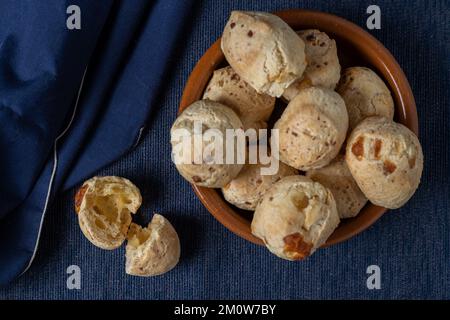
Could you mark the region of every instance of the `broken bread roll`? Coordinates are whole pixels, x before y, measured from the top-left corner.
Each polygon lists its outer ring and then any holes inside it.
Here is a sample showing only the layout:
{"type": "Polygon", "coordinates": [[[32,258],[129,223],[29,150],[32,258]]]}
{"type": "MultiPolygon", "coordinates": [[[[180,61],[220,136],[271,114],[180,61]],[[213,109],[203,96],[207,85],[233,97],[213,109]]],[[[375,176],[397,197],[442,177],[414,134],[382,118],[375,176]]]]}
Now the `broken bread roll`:
{"type": "Polygon", "coordinates": [[[228,62],[238,75],[258,92],[267,94],[274,97],[280,97],[288,86],[301,77],[306,67],[305,50],[305,45],[302,39],[280,18],[272,14],[261,12],[232,11],[229,19],[224,29],[221,41],[221,48],[228,62]]]}
{"type": "Polygon", "coordinates": [[[126,273],[130,275],[139,276],[155,276],[164,274],[174,268],[178,263],[180,256],[180,242],[176,231],[167,219],[158,214],[154,214],[152,219],[147,228],[143,228],[132,222],[128,235],[128,242],[126,248],[126,273]]]}
{"type": "Polygon", "coordinates": [[[392,209],[398,208],[405,204],[412,196],[419,185],[423,167],[423,155],[420,143],[416,135],[403,125],[384,117],[375,116],[367,118],[357,125],[348,138],[346,149],[346,162],[355,180],[364,194],[373,204],[392,209]]]}
{"type": "Polygon", "coordinates": [[[297,80],[286,89],[283,94],[283,98],[288,102],[294,98],[302,89],[313,86],[318,86],[334,90],[339,81],[341,68],[338,57],[336,44],[335,40],[329,38],[327,34],[316,29],[305,30],[297,31],[297,34],[301,37],[305,44],[305,51],[307,63],[307,66],[301,79],[297,80]]]}
{"type": "Polygon", "coordinates": [[[98,176],[85,181],[75,195],[75,210],[78,215],[80,229],[89,241],[99,248],[110,250],[117,248],[124,242],[132,219],[130,215],[137,212],[142,202],[142,198],[139,189],[132,182],[127,179],[115,176],[98,176]]]}
{"type": "MultiPolygon", "coordinates": [[[[237,176],[244,165],[236,162],[229,164],[226,161],[226,144],[231,142],[226,140],[226,133],[227,129],[242,129],[242,122],[234,111],[230,108],[218,102],[207,100],[200,100],[193,103],[182,112],[175,121],[171,129],[172,159],[175,164],[178,171],[185,179],[194,184],[205,187],[216,188],[220,188],[224,186],[237,176]],[[213,155],[208,156],[204,150],[212,143],[206,139],[207,132],[217,132],[221,134],[223,143],[219,143],[219,147],[223,147],[222,156],[219,160],[213,155]],[[196,154],[200,156],[196,163],[196,154]],[[196,144],[196,139],[201,142],[196,144]]],[[[237,140],[234,136],[234,140],[235,151],[237,147],[237,140]]],[[[214,155],[218,154],[219,151],[214,150],[214,155]]]]}
{"type": "Polygon", "coordinates": [[[348,125],[348,116],[344,101],[337,93],[329,89],[317,87],[312,87],[301,90],[299,93],[287,106],[280,118],[274,125],[274,129],[278,129],[279,137],[278,141],[274,140],[278,145],[279,155],[279,159],[283,162],[297,169],[305,171],[312,169],[323,167],[336,157],[346,137],[348,125]]]}
{"type": "Polygon", "coordinates": [[[203,98],[219,102],[233,109],[242,121],[245,130],[250,129],[258,130],[267,128],[267,122],[275,106],[275,98],[268,95],[259,93],[239,77],[239,76],[230,66],[214,71],[213,75],[204,93],[203,98]]]}
{"type": "Polygon", "coordinates": [[[267,248],[274,254],[281,258],[288,260],[300,260],[309,256],[326,241],[338,225],[340,221],[335,201],[331,192],[319,183],[315,182],[304,176],[297,175],[283,178],[272,186],[265,194],[261,202],[257,207],[251,225],[251,230],[254,235],[263,240],[267,248]]]}
{"type": "Polygon", "coordinates": [[[394,103],[390,91],[384,82],[375,72],[368,68],[362,67],[350,67],[345,69],[336,90],[340,94],[344,100],[347,108],[349,119],[349,133],[364,119],[371,116],[382,116],[392,120],[394,116],[394,103]]]}
{"type": "Polygon", "coordinates": [[[318,169],[314,169],[306,172],[306,176],[317,182],[321,183],[325,187],[329,189],[332,193],[336,202],[340,219],[355,217],[361,210],[367,202],[367,199],[358,186],[350,172],[346,163],[344,155],[339,155],[328,165],[318,169]]]}

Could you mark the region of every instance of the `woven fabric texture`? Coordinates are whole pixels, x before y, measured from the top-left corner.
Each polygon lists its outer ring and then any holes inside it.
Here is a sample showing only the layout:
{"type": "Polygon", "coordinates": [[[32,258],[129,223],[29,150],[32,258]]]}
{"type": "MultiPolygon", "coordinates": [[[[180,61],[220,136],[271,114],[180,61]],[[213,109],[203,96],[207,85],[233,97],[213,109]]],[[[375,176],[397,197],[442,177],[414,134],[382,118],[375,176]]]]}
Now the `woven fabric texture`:
{"type": "Polygon", "coordinates": [[[47,215],[36,260],[28,272],[6,287],[0,289],[0,299],[329,299],[354,298],[363,299],[450,298],[450,224],[449,151],[450,131],[448,126],[450,105],[450,4],[447,0],[435,1],[376,1],[381,9],[381,29],[369,31],[391,51],[407,75],[415,95],[419,117],[420,135],[425,157],[424,171],[420,188],[411,200],[401,209],[390,211],[366,231],[344,243],[320,250],[306,261],[294,263],[278,259],[262,247],[256,246],[232,234],[211,216],[196,197],[188,183],[180,177],[170,159],[169,130],[175,118],[184,85],[196,62],[221,33],[231,10],[236,9],[271,11],[290,8],[307,8],[329,12],[343,17],[365,28],[367,16],[366,9],[373,2],[351,0],[329,1],[324,0],[304,1],[233,1],[210,0],[198,1],[184,36],[180,42],[164,87],[148,125],[148,129],[137,148],[110,167],[101,170],[98,174],[124,176],[135,182],[142,191],[144,201],[138,221],[147,222],[155,210],[172,221],[180,236],[182,247],[182,258],[177,268],[163,276],[151,278],[130,277],[125,274],[125,247],[112,251],[103,251],[90,244],[79,229],[72,201],[75,190],[60,194],[47,215]],[[367,267],[374,264],[381,268],[381,290],[368,290],[366,286],[367,267]],[[82,277],[80,290],[69,290],[66,286],[67,275],[66,270],[69,265],[79,265],[82,277]]]}

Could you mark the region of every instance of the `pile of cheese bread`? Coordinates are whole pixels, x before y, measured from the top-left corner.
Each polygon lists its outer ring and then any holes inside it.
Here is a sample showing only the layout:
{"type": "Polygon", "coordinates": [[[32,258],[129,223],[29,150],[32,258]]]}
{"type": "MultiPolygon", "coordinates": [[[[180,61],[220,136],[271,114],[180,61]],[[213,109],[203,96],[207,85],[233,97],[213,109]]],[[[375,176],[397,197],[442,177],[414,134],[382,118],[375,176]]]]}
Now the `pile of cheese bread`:
{"type": "Polygon", "coordinates": [[[418,187],[423,167],[423,156],[421,146],[415,134],[402,124],[394,122],[394,101],[384,81],[371,68],[355,66],[341,71],[336,42],[320,30],[292,30],[282,19],[270,13],[233,11],[223,31],[221,47],[229,66],[216,70],[205,90],[203,99],[192,104],[179,115],[171,129],[172,146],[179,142],[173,135],[178,128],[194,134],[194,121],[201,121],[204,130],[214,129],[224,133],[228,129],[266,129],[278,97],[288,104],[273,127],[278,133],[276,158],[280,160],[278,172],[272,175],[261,175],[263,164],[189,163],[175,161],[178,171],[187,181],[200,186],[221,189],[226,200],[238,208],[254,211],[252,233],[261,239],[272,253],[287,260],[298,260],[309,256],[327,240],[342,219],[355,217],[368,202],[388,208],[399,208],[407,202],[418,187]]]}

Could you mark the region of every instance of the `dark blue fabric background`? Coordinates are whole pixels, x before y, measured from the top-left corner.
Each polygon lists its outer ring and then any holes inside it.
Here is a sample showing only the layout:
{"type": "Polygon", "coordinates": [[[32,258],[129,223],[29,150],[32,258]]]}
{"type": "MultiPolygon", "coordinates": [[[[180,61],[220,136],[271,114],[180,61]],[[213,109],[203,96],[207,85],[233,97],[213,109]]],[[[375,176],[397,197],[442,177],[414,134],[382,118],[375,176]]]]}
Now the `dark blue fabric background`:
{"type": "Polygon", "coordinates": [[[66,29],[67,8],[75,0],[48,0],[44,2],[32,0],[2,0],[0,4],[0,149],[4,151],[0,158],[0,257],[0,285],[10,282],[26,269],[34,255],[42,219],[58,192],[69,189],[89,177],[96,171],[117,159],[136,145],[157,102],[180,35],[190,14],[193,1],[163,0],[105,0],[101,1],[77,0],[81,13],[81,30],[66,29]]]}
{"type": "Polygon", "coordinates": [[[91,245],[80,232],[73,208],[73,189],[60,195],[47,214],[38,255],[31,269],[24,275],[0,291],[0,299],[38,298],[57,299],[172,299],[208,298],[213,299],[243,298],[256,299],[366,298],[370,299],[393,298],[450,298],[450,189],[448,184],[450,131],[448,127],[450,108],[450,1],[375,1],[381,8],[382,17],[381,30],[369,31],[392,52],[406,73],[416,98],[420,124],[420,135],[425,157],[425,167],[420,188],[410,202],[399,210],[390,211],[365,232],[344,243],[319,251],[306,261],[294,263],[281,260],[268,253],[264,248],[253,245],[239,238],[222,227],[206,210],[195,196],[190,186],[177,173],[170,160],[169,129],[176,116],[176,112],[185,82],[196,61],[220,34],[231,9],[246,9],[270,11],[287,8],[311,8],[337,14],[363,27],[367,18],[366,9],[373,1],[348,0],[344,1],[211,1],[197,2],[189,25],[179,42],[170,72],[165,76],[166,86],[153,106],[152,118],[147,124],[149,131],[142,142],[135,150],[113,165],[98,173],[127,176],[141,188],[144,201],[139,219],[146,223],[154,210],[161,213],[171,220],[179,233],[182,245],[181,261],[177,268],[164,276],[153,278],[138,278],[125,275],[124,247],[114,251],[103,251],[91,245]],[[382,274],[382,290],[368,290],[366,286],[366,267],[372,264],[379,264],[382,274]],[[66,285],[66,268],[73,264],[80,266],[82,274],[82,290],[67,290],[66,285]]]}

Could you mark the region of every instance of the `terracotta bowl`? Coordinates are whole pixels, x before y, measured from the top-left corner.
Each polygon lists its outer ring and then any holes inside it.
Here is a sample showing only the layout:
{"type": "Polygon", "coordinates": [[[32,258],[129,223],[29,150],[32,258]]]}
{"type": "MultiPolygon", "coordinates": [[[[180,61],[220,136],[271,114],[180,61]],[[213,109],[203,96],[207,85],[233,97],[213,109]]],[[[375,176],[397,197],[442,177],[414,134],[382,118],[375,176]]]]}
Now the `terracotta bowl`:
{"type": "MultiPolygon", "coordinates": [[[[395,104],[395,120],[405,125],[418,135],[418,121],[415,101],[409,84],[402,70],[393,56],[381,43],[368,33],[356,25],[342,18],[326,13],[294,9],[274,12],[295,30],[314,28],[325,32],[336,41],[340,61],[342,68],[353,66],[366,66],[371,68],[379,74],[390,88],[395,104]]],[[[264,245],[262,241],[251,234],[250,225],[253,213],[239,209],[226,202],[219,189],[210,189],[193,185],[194,190],[201,201],[213,216],[227,228],[239,236],[256,244],[264,245]]],[[[203,92],[214,70],[227,65],[220,47],[220,39],[218,39],[205,53],[198,62],[187,81],[179,107],[179,113],[192,103],[202,98],[203,92]]],[[[339,226],[329,238],[324,246],[332,245],[346,240],[366,229],[385,213],[387,209],[368,203],[355,218],[342,220],[339,226]]]]}

